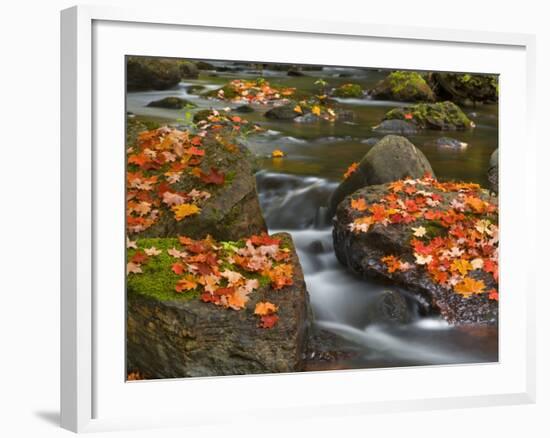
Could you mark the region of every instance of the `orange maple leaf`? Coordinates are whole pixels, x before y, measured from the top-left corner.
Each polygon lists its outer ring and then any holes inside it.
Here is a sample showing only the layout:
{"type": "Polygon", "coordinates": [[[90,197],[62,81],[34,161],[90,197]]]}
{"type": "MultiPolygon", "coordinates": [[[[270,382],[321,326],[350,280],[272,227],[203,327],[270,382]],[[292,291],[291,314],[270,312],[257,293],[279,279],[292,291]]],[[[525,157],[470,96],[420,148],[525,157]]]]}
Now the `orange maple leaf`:
{"type": "Polygon", "coordinates": [[[486,287],[485,283],[481,280],[476,280],[470,277],[465,277],[463,281],[459,283],[454,287],[454,291],[459,294],[467,298],[475,294],[479,294],[484,292],[486,287]]]}
{"type": "Polygon", "coordinates": [[[367,209],[367,205],[365,200],[364,198],[361,198],[357,199],[352,199],[351,202],[351,208],[358,211],[364,211],[367,209]]]}
{"type": "Polygon", "coordinates": [[[277,312],[278,308],[279,307],[270,302],[258,302],[255,307],[254,314],[262,316],[271,314],[277,312]]]}

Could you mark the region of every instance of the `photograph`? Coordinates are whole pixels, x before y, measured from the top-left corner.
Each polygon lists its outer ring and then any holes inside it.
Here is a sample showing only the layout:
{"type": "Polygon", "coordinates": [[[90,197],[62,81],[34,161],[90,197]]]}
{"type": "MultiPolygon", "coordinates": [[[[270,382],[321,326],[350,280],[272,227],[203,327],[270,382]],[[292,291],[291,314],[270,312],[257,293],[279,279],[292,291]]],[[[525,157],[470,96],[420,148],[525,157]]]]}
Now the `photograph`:
{"type": "Polygon", "coordinates": [[[112,146],[126,155],[126,248],[126,290],[111,292],[126,294],[126,381],[225,376],[494,363],[499,361],[499,75],[461,71],[414,71],[401,68],[383,69],[375,67],[272,63],[255,60],[169,58],[126,55],[125,60],[125,118],[126,136],[112,146]]]}

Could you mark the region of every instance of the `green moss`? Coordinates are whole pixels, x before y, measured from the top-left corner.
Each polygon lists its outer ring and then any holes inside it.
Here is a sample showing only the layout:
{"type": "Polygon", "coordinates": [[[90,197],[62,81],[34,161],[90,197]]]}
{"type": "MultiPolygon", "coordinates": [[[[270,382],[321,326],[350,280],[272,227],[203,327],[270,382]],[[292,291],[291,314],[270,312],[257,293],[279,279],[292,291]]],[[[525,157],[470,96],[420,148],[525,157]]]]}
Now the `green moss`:
{"type": "Polygon", "coordinates": [[[333,95],[337,97],[350,98],[358,98],[363,96],[363,90],[359,84],[347,83],[337,88],[333,91],[333,95]]]}
{"type": "Polygon", "coordinates": [[[403,101],[435,101],[435,95],[422,75],[416,72],[408,71],[394,71],[388,75],[385,79],[378,84],[373,91],[375,96],[403,101]]]}
{"type": "MultiPolygon", "coordinates": [[[[134,293],[149,296],[161,301],[178,300],[186,301],[198,297],[199,291],[189,291],[182,293],[175,292],[175,286],[179,277],[171,271],[171,267],[174,262],[174,258],[167,253],[167,250],[174,247],[181,248],[176,238],[145,238],[137,240],[137,245],[139,249],[154,247],[163,251],[160,255],[149,257],[148,261],[141,266],[143,272],[139,274],[130,274],[127,278],[127,293],[134,293]]],[[[127,255],[128,261],[135,253],[136,249],[128,249],[127,255]]]]}
{"type": "Polygon", "coordinates": [[[384,119],[387,120],[397,119],[411,121],[421,128],[444,129],[466,129],[473,126],[471,121],[457,105],[448,101],[431,104],[421,103],[410,107],[398,108],[391,110],[385,115],[384,119]]]}

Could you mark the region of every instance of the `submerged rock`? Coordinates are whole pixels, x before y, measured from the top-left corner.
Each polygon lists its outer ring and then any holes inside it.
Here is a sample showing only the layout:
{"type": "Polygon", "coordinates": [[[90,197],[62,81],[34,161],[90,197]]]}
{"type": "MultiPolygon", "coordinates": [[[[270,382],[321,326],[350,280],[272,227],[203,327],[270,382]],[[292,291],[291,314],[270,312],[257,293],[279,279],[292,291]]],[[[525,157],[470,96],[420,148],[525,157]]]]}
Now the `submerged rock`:
{"type": "Polygon", "coordinates": [[[368,308],[367,313],[369,324],[404,324],[408,323],[413,319],[406,299],[401,293],[393,290],[384,290],[368,308]]]}
{"type": "Polygon", "coordinates": [[[415,125],[420,129],[449,130],[463,130],[475,127],[475,125],[464,113],[457,105],[449,101],[430,104],[421,103],[409,107],[395,108],[386,113],[383,120],[402,120],[407,121],[415,125]]]}
{"type": "Polygon", "coordinates": [[[439,137],[435,142],[436,146],[440,148],[449,149],[461,150],[466,148],[468,147],[468,143],[449,137],[439,137]]]}
{"type": "Polygon", "coordinates": [[[422,152],[404,137],[389,135],[382,138],[363,158],[359,163],[356,171],[354,172],[339,185],[333,193],[330,200],[329,215],[333,215],[338,205],[346,196],[367,185],[382,184],[398,180],[407,177],[418,178],[427,173],[433,175],[433,171],[429,162],[422,152]]]}
{"type": "MultiPolygon", "coordinates": [[[[147,283],[134,281],[136,277],[129,279],[127,295],[127,371],[139,370],[143,375],[153,379],[289,372],[303,371],[306,352],[308,333],[312,318],[308,294],[299,262],[290,235],[282,233],[275,236],[283,238],[292,255],[290,261],[293,266],[293,284],[277,291],[267,285],[252,293],[245,309],[236,311],[200,301],[196,296],[175,293],[172,284],[156,281],[154,288],[147,287],[147,283]],[[277,314],[279,319],[274,327],[267,329],[259,328],[259,318],[254,314],[255,304],[261,301],[268,301],[278,306],[277,314]]],[[[171,260],[163,269],[170,273],[171,260]]]]}
{"type": "Polygon", "coordinates": [[[155,107],[169,109],[174,109],[193,108],[197,106],[190,101],[177,97],[170,96],[172,97],[166,97],[162,99],[151,102],[147,104],[147,107],[155,107]]]}
{"type": "Polygon", "coordinates": [[[417,134],[418,130],[415,124],[402,120],[394,119],[396,120],[384,120],[377,126],[373,127],[373,131],[377,133],[386,134],[406,135],[410,135],[417,134]]]}
{"type": "Polygon", "coordinates": [[[493,103],[498,101],[498,76],[494,75],[474,74],[446,73],[440,73],[436,72],[430,74],[430,81],[437,95],[440,99],[449,100],[464,105],[474,105],[477,103],[493,103]]]}
{"type": "Polygon", "coordinates": [[[370,94],[375,99],[400,101],[409,102],[417,102],[424,101],[431,102],[435,101],[435,95],[426,81],[419,73],[407,71],[396,71],[391,73],[384,79],[377,84],[370,94]]]}
{"type": "Polygon", "coordinates": [[[191,85],[186,88],[187,92],[190,94],[196,95],[200,94],[204,91],[206,87],[202,85],[191,85]]]}
{"type": "Polygon", "coordinates": [[[126,71],[127,77],[127,89],[131,91],[146,90],[150,89],[157,90],[163,90],[175,87],[180,81],[182,76],[180,70],[179,61],[173,59],[142,57],[129,57],[127,61],[127,67],[126,71]]]}
{"type": "Polygon", "coordinates": [[[488,178],[490,185],[491,190],[496,193],[500,192],[499,191],[499,165],[498,152],[498,148],[491,154],[488,172],[488,178]]]}
{"type": "Polygon", "coordinates": [[[362,144],[366,144],[368,146],[373,146],[380,141],[380,138],[376,137],[372,137],[362,140],[361,141],[362,144]]]}
{"type": "Polygon", "coordinates": [[[242,105],[235,108],[234,111],[238,113],[250,113],[254,112],[254,108],[252,106],[248,105],[242,105]]]}
{"type": "MultiPolygon", "coordinates": [[[[455,208],[461,208],[456,202],[466,205],[465,221],[471,220],[478,226],[498,223],[497,198],[475,185],[463,185],[454,190],[446,188],[440,189],[434,184],[415,187],[430,197],[435,195],[440,199],[431,210],[434,215],[439,211],[443,215],[441,220],[429,220],[422,216],[409,223],[399,220],[389,219],[387,225],[376,221],[366,227],[366,231],[353,231],[350,224],[371,214],[370,209],[359,210],[351,206],[352,200],[364,199],[367,206],[380,205],[385,197],[397,192],[388,184],[363,187],[344,199],[338,206],[334,220],[333,237],[335,252],[339,261],[353,272],[363,277],[385,280],[404,288],[429,302],[432,309],[452,324],[498,324],[498,301],[492,298],[491,291],[499,288],[495,277],[483,268],[485,259],[476,262],[460,259],[463,253],[467,257],[482,257],[490,259],[498,253],[498,230],[495,236],[497,246],[486,246],[480,241],[476,250],[484,255],[470,255],[451,235],[445,218],[457,217],[455,208]],[[421,241],[416,248],[422,251],[436,244],[434,240],[440,239],[437,244],[443,244],[449,237],[457,247],[448,249],[449,267],[441,272],[442,278],[437,282],[429,272],[426,264],[436,260],[425,254],[415,255],[414,241],[421,241]],[[483,288],[480,292],[460,294],[456,288],[466,277],[459,277],[459,272],[469,278],[474,290],[480,280],[483,288]],[[387,265],[385,260],[392,258],[398,265],[387,265]],[[421,238],[412,234],[422,226],[421,238]],[[450,282],[453,275],[458,276],[454,286],[450,282]]],[[[464,231],[476,231],[473,224],[464,231]]],[[[438,263],[443,263],[445,256],[439,256],[438,263]]],[[[445,251],[447,247],[443,247],[440,251],[445,251]]]]}

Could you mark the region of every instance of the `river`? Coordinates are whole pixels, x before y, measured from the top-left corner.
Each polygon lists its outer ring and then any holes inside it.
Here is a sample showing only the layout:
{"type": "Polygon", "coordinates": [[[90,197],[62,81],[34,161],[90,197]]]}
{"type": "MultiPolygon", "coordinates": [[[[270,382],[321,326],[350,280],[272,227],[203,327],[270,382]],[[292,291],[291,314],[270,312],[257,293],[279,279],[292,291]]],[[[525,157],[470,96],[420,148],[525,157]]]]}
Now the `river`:
{"type": "MultiPolygon", "coordinates": [[[[269,108],[264,105],[254,105],[255,112],[243,115],[246,119],[260,124],[267,131],[246,138],[247,147],[260,157],[261,169],[256,175],[261,206],[270,232],[286,231],[292,234],[303,269],[317,324],[360,345],[360,354],[348,363],[340,364],[344,368],[404,366],[492,362],[498,360],[498,336],[496,330],[468,329],[448,326],[440,317],[424,314],[422,304],[405,290],[401,291],[413,316],[411,322],[404,324],[373,324],[368,321],[369,308],[389,286],[357,278],[337,262],[332,249],[331,225],[326,221],[324,206],[348,166],[360,160],[370,148],[366,140],[373,137],[381,138],[371,130],[378,123],[386,111],[404,103],[363,99],[338,99],[343,108],[354,110],[354,123],[297,123],[265,119],[263,113],[269,108]],[[274,149],[281,149],[287,155],[282,159],[273,159],[270,155],[274,149]]],[[[498,105],[485,105],[465,111],[477,126],[472,131],[445,133],[428,131],[408,137],[428,158],[437,177],[442,180],[457,179],[487,185],[487,171],[490,155],[498,146],[498,105]],[[459,150],[438,147],[434,140],[446,135],[467,143],[467,148],[459,150]]],[[[142,119],[171,124],[184,118],[184,111],[145,107],[149,102],[169,96],[179,96],[197,105],[197,109],[234,107],[238,104],[205,99],[187,92],[189,85],[201,85],[208,89],[215,89],[232,79],[257,78],[260,72],[243,70],[236,72],[201,72],[199,79],[182,81],[177,89],[164,91],[134,92],[127,94],[127,111],[142,119]]],[[[262,70],[261,74],[272,83],[312,91],[316,91],[315,79],[322,78],[333,87],[349,82],[359,83],[365,88],[370,88],[388,73],[382,71],[347,68],[326,67],[321,71],[305,72],[306,76],[287,76],[285,71],[262,70]]]]}

